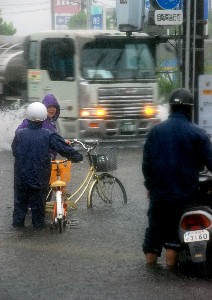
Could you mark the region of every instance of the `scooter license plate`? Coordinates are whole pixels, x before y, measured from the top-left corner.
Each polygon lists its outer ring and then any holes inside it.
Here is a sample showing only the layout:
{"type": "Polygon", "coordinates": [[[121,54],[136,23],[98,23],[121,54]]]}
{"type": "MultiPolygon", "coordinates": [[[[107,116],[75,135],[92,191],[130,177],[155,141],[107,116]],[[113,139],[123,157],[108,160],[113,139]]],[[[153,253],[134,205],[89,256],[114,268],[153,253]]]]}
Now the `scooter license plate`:
{"type": "Polygon", "coordinates": [[[209,232],[206,230],[199,230],[195,231],[189,231],[184,234],[184,242],[187,243],[201,241],[205,240],[209,240],[209,232]]]}

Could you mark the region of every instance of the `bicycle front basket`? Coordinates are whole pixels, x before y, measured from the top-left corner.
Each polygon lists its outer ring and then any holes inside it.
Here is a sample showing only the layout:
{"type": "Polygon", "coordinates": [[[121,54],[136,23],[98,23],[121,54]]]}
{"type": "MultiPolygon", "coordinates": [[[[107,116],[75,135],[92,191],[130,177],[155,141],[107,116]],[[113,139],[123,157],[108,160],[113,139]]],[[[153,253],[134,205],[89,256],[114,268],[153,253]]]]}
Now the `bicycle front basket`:
{"type": "Polygon", "coordinates": [[[93,164],[98,172],[104,172],[113,171],[117,169],[117,165],[116,154],[115,148],[109,148],[105,153],[99,154],[95,154],[91,155],[91,160],[93,164]]]}

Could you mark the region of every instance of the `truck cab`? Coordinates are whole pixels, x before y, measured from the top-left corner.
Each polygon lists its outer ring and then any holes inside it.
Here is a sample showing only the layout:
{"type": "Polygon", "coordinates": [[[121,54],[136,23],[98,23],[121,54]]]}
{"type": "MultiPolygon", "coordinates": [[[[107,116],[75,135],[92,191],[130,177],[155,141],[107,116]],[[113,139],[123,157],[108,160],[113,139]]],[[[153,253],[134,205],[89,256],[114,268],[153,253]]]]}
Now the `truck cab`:
{"type": "Polygon", "coordinates": [[[25,48],[28,74],[27,79],[27,85],[28,101],[41,101],[45,94],[52,93],[58,100],[61,107],[61,112],[58,124],[60,134],[65,138],[80,138],[86,141],[97,139],[105,141],[116,141],[139,140],[145,137],[150,128],[159,121],[157,114],[158,87],[155,69],[155,39],[143,33],[132,33],[130,36],[118,31],[59,31],[33,33],[27,38],[25,48]]]}

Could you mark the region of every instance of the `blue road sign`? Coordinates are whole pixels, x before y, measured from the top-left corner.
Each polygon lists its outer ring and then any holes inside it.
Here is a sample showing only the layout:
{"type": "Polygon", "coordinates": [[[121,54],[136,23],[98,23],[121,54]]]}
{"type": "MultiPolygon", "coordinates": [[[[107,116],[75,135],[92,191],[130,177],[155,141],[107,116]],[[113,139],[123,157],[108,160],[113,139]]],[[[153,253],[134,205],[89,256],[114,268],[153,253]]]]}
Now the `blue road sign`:
{"type": "Polygon", "coordinates": [[[156,0],[156,1],[161,8],[166,9],[172,9],[176,7],[179,3],[181,0],[156,0]]]}
{"type": "Polygon", "coordinates": [[[94,29],[98,29],[102,30],[103,28],[103,8],[101,6],[97,6],[93,5],[91,7],[91,29],[96,30],[94,29]]]}
{"type": "Polygon", "coordinates": [[[209,3],[209,1],[208,0],[204,0],[204,19],[207,20],[208,18],[209,3]]]}
{"type": "Polygon", "coordinates": [[[96,30],[96,29],[101,30],[103,29],[102,14],[95,14],[97,15],[92,15],[91,18],[91,29],[96,30]]]}

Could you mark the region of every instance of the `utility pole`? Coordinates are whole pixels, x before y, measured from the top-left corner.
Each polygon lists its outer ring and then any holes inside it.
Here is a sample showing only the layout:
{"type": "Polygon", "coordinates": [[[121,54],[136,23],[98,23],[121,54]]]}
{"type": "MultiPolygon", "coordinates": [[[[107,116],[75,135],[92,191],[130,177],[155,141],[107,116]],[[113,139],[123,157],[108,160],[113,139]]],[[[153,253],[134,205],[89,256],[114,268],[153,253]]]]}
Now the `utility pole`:
{"type": "Polygon", "coordinates": [[[183,82],[183,86],[191,91],[194,97],[194,122],[198,124],[198,87],[199,75],[204,74],[204,27],[205,23],[204,18],[204,1],[194,0],[183,0],[184,13],[183,34],[183,62],[182,66],[183,82]]]}
{"type": "Polygon", "coordinates": [[[81,12],[85,12],[86,6],[86,0],[81,0],[81,12]]]}
{"type": "Polygon", "coordinates": [[[190,69],[190,52],[191,42],[190,38],[191,26],[191,0],[186,0],[188,1],[184,1],[184,12],[183,37],[184,37],[183,42],[184,56],[183,54],[184,69],[182,73],[184,77],[183,79],[183,83],[185,88],[188,89],[190,88],[190,75],[189,77],[190,69]]]}
{"type": "Polygon", "coordinates": [[[54,0],[50,0],[51,2],[51,19],[52,27],[51,25],[53,31],[54,29],[55,31],[55,18],[54,3],[55,1],[54,0]]]}
{"type": "Polygon", "coordinates": [[[204,15],[204,1],[202,1],[196,0],[196,43],[195,48],[196,52],[195,63],[195,67],[194,88],[194,103],[195,107],[194,112],[194,120],[197,124],[198,122],[198,110],[199,106],[198,95],[198,89],[199,75],[203,75],[204,73],[204,28],[205,24],[204,15]]]}
{"type": "Polygon", "coordinates": [[[92,0],[86,0],[86,4],[87,16],[87,29],[90,29],[91,27],[91,10],[92,0]]]}

